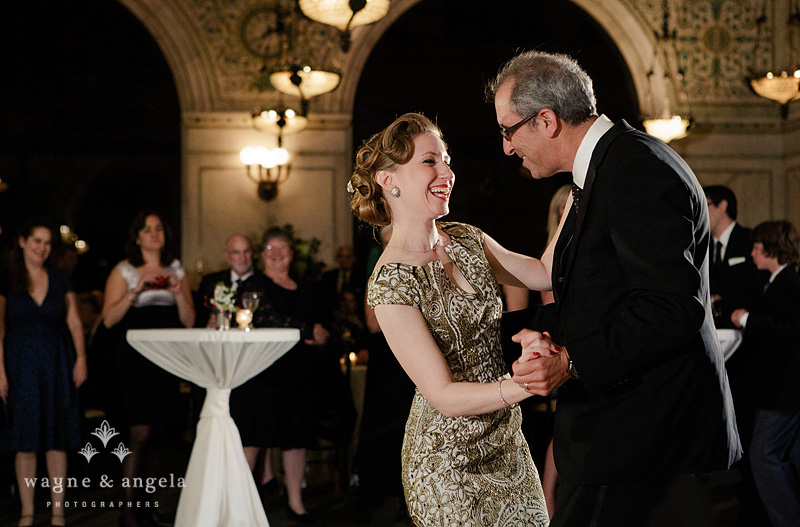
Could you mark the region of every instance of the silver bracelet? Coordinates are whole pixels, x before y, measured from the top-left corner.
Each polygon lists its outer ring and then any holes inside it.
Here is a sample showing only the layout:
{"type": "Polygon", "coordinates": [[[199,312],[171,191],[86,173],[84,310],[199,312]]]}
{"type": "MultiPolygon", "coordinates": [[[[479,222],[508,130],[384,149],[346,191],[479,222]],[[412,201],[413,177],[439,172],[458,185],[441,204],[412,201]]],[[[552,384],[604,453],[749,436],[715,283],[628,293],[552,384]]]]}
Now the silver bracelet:
{"type": "Polygon", "coordinates": [[[513,408],[517,406],[517,404],[510,405],[505,399],[502,393],[502,382],[507,379],[501,379],[498,384],[498,390],[501,400],[506,408],[513,408]]]}

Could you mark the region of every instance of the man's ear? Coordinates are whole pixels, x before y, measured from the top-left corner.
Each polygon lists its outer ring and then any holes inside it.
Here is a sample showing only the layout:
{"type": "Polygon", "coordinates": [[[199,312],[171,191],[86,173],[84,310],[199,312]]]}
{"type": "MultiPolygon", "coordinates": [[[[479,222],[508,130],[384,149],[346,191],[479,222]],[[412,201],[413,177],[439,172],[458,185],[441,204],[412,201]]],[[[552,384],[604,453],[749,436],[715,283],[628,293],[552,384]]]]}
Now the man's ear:
{"type": "Polygon", "coordinates": [[[560,130],[562,125],[561,121],[555,113],[555,112],[547,108],[540,111],[539,117],[544,125],[547,136],[552,138],[556,136],[560,130]]]}

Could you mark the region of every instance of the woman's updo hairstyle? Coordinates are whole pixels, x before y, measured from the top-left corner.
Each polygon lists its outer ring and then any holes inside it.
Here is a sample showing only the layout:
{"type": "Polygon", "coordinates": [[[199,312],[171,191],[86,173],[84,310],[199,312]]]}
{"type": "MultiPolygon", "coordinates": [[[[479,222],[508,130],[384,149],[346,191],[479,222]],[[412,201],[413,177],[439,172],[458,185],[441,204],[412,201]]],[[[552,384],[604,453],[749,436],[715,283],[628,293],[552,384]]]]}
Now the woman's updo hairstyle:
{"type": "Polygon", "coordinates": [[[414,139],[421,134],[430,133],[443,140],[440,128],[426,117],[418,113],[407,113],[396,119],[392,124],[363,143],[356,155],[354,171],[347,188],[352,194],[350,206],[353,214],[364,222],[381,226],[390,224],[392,218],[390,206],[383,195],[383,190],[376,180],[377,171],[389,170],[409,162],[414,154],[414,139]]]}

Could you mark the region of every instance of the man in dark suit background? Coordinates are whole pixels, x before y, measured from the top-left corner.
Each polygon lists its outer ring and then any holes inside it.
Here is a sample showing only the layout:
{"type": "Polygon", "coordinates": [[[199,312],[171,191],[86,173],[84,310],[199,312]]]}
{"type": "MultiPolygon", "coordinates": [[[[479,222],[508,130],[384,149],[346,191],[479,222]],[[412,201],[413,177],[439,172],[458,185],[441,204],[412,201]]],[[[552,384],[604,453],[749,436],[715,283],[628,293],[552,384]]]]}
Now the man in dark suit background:
{"type": "Polygon", "coordinates": [[[196,316],[196,327],[206,327],[210,321],[211,310],[207,303],[208,299],[213,298],[215,286],[221,281],[228,287],[236,284],[238,291],[247,280],[255,276],[253,265],[253,253],[250,241],[246,235],[239,233],[234,233],[227,238],[225,249],[224,258],[229,268],[203,276],[195,298],[196,316]]]}
{"type": "Polygon", "coordinates": [[[773,527],[800,525],[800,278],[796,270],[800,249],[800,236],[794,226],[785,221],[769,221],[754,228],[752,257],[757,267],[770,273],[769,281],[761,297],[751,310],[737,309],[731,315],[732,323],[744,329],[745,343],[753,347],[751,366],[752,397],[756,407],[755,424],[749,454],[756,485],[773,527]]]}
{"type": "Polygon", "coordinates": [[[531,393],[545,395],[559,387],[554,444],[559,487],[552,527],[645,525],[676,478],[727,466],[741,453],[725,371],[712,320],[708,280],[709,223],[703,191],[686,163],[664,143],[627,125],[597,115],[591,80],[572,58],[535,51],[523,53],[507,63],[487,89],[493,99],[506,155],[517,155],[535,179],[571,171],[577,190],[556,246],[552,274],[556,303],[542,308],[536,327],[550,332],[524,330],[514,338],[523,345],[523,355],[514,365],[514,380],[531,393]]]}
{"type": "MultiPolygon", "coordinates": [[[[757,269],[751,255],[753,244],[751,237],[752,231],[737,223],[738,205],[736,196],[730,188],[720,185],[703,187],[707,201],[712,238],[711,242],[709,275],[715,326],[719,329],[735,328],[730,316],[736,308],[750,309],[760,297],[763,285],[767,281],[768,273],[757,269]]],[[[738,428],[744,449],[744,456],[734,467],[742,477],[736,486],[739,509],[737,515],[737,525],[756,527],[766,525],[766,514],[756,489],[747,455],[754,424],[755,409],[751,396],[752,358],[746,349],[748,345],[740,345],[739,349],[726,361],[726,370],[728,374],[736,413],[738,428]]]]}
{"type": "Polygon", "coordinates": [[[354,293],[358,299],[362,299],[365,290],[366,280],[356,265],[356,256],[352,245],[341,245],[337,251],[337,267],[323,273],[321,280],[322,290],[329,305],[329,309],[332,313],[338,308],[338,304],[343,291],[350,291],[354,293]]]}
{"type": "Polygon", "coordinates": [[[717,328],[732,328],[731,314],[735,308],[749,308],[759,296],[761,288],[767,277],[764,273],[759,273],[754,264],[751,255],[752,245],[751,230],[742,226],[736,222],[738,207],[736,196],[727,186],[713,185],[704,187],[709,212],[710,228],[712,236],[710,251],[711,265],[709,269],[710,286],[715,317],[714,321],[717,328]]]}

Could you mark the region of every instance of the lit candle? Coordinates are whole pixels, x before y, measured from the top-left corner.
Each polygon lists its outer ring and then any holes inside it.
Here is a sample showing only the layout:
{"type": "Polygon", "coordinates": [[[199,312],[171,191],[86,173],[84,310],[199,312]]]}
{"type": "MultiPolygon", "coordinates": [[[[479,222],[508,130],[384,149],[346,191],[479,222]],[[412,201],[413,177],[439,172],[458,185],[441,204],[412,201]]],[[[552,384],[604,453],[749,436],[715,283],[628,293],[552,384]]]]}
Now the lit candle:
{"type": "Polygon", "coordinates": [[[238,309],[236,316],[236,320],[239,326],[239,329],[248,329],[253,317],[253,313],[248,309],[238,309]]]}

